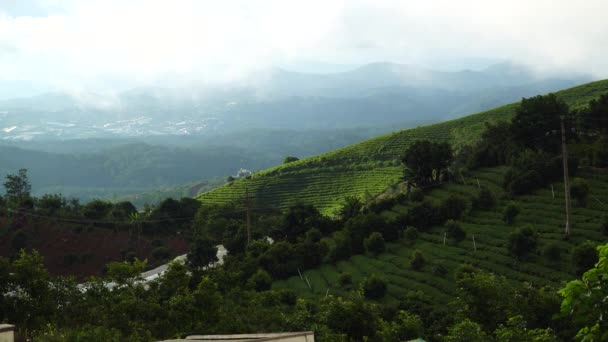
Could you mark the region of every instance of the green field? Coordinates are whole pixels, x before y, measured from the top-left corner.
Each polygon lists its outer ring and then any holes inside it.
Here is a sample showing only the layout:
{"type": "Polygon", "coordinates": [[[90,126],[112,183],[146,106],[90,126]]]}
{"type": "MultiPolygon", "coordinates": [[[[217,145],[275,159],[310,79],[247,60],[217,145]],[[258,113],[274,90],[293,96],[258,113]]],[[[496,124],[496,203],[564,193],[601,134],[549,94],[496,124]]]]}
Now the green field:
{"type": "MultiPolygon", "coordinates": [[[[400,131],[368,140],[321,155],[278,166],[256,173],[249,179],[242,179],[202,194],[197,198],[206,203],[243,203],[247,189],[258,207],[284,208],[295,202],[313,204],[324,213],[331,215],[340,207],[344,197],[349,195],[362,196],[379,194],[389,185],[397,183],[403,175],[399,159],[409,144],[418,139],[430,139],[435,141],[448,140],[456,147],[473,142],[481,133],[487,121],[509,120],[517,109],[517,104],[511,104],[485,112],[442,123],[400,131]]],[[[563,99],[574,109],[586,105],[590,99],[608,92],[608,81],[599,81],[558,92],[557,95],[563,99]]]]}
{"type": "MultiPolygon", "coordinates": [[[[399,241],[387,245],[387,252],[377,257],[357,255],[335,264],[326,264],[319,268],[304,272],[311,285],[312,289],[298,276],[274,283],[274,288],[288,288],[296,291],[303,296],[322,296],[326,293],[343,294],[347,289],[341,289],[337,281],[340,272],[351,273],[355,285],[366,277],[374,274],[384,278],[388,284],[388,294],[384,301],[402,300],[410,290],[422,290],[430,301],[447,303],[455,293],[454,270],[459,264],[468,263],[516,281],[524,281],[537,285],[561,286],[564,280],[574,279],[574,271],[571,265],[571,248],[582,241],[606,242],[606,237],[602,236],[599,229],[602,216],[608,211],[608,170],[584,169],[578,174],[588,181],[593,191],[586,208],[573,207],[573,232],[569,240],[564,240],[564,208],[563,185],[559,183],[554,184],[555,199],[550,188],[542,189],[533,194],[515,198],[522,210],[513,226],[508,226],[502,220],[502,210],[509,200],[504,199],[500,184],[506,167],[476,170],[465,177],[466,184],[449,184],[435,188],[427,194],[427,198],[441,200],[451,193],[457,193],[469,199],[477,192],[477,181],[492,190],[499,200],[495,209],[486,211],[472,210],[463,221],[463,227],[467,234],[466,238],[458,243],[449,240],[443,245],[444,227],[433,227],[428,233],[420,233],[415,244],[399,241]],[[540,235],[539,249],[551,242],[557,243],[563,250],[560,260],[549,261],[538,253],[524,262],[518,261],[509,254],[506,246],[509,234],[512,230],[530,223],[540,235]],[[410,256],[415,249],[422,251],[427,260],[426,266],[420,271],[413,270],[409,265],[410,256]],[[432,270],[434,264],[441,264],[450,271],[444,276],[435,275],[432,270]],[[477,250],[473,248],[473,234],[475,238],[477,250]]],[[[394,215],[407,209],[406,205],[398,205],[383,215],[394,215]]]]}

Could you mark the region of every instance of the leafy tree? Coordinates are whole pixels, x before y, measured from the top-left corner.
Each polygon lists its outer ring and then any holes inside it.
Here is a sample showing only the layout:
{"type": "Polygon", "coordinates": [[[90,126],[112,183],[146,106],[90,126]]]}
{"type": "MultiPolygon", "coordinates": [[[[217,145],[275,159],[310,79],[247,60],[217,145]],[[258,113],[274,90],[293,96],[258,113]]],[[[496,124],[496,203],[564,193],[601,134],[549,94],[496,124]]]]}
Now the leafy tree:
{"type": "Polygon", "coordinates": [[[421,251],[417,250],[415,250],[412,254],[412,255],[410,259],[410,265],[413,269],[418,271],[422,269],[426,262],[426,259],[421,251]]]}
{"type": "Polygon", "coordinates": [[[511,202],[504,208],[503,213],[503,220],[505,223],[510,225],[514,223],[515,217],[520,213],[520,209],[518,205],[514,202],[511,202]]]}
{"type": "Polygon", "coordinates": [[[593,165],[597,167],[608,167],[608,136],[605,135],[599,138],[595,143],[593,147],[593,165]]]}
{"type": "Polygon", "coordinates": [[[518,259],[522,259],[535,250],[538,244],[538,234],[529,226],[525,226],[515,230],[509,235],[508,244],[508,248],[511,254],[518,259]]]}
{"type": "Polygon", "coordinates": [[[495,196],[493,192],[487,188],[486,187],[482,187],[479,191],[479,192],[476,199],[475,200],[475,206],[480,209],[487,210],[491,209],[495,207],[497,201],[495,196]]]}
{"type": "Polygon", "coordinates": [[[571,316],[579,329],[577,336],[577,340],[586,341],[604,341],[608,340],[608,321],[604,318],[608,316],[608,302],[604,299],[608,298],[608,286],[606,282],[608,278],[608,244],[597,247],[599,261],[597,265],[593,266],[585,272],[580,280],[575,280],[570,282],[563,288],[559,292],[563,299],[561,306],[561,310],[562,314],[571,316]]]}
{"type": "Polygon", "coordinates": [[[513,139],[515,143],[532,148],[554,152],[559,151],[561,139],[559,134],[551,134],[554,132],[558,132],[560,128],[560,116],[569,117],[569,109],[566,103],[553,94],[542,96],[538,96],[522,100],[512,121],[511,128],[513,139]]]}
{"type": "Polygon", "coordinates": [[[283,163],[284,164],[286,164],[300,160],[299,159],[299,158],[292,156],[288,156],[284,158],[283,163]]]}
{"type": "Polygon", "coordinates": [[[589,103],[588,108],[582,111],[581,115],[585,131],[586,130],[591,130],[599,133],[603,135],[608,134],[608,94],[604,94],[596,99],[592,99],[589,103]]]}
{"type": "Polygon", "coordinates": [[[20,169],[17,174],[8,174],[5,179],[4,185],[6,194],[5,197],[10,202],[17,203],[26,198],[30,196],[31,189],[31,185],[28,178],[27,173],[27,169],[20,169]]]}
{"type": "Polygon", "coordinates": [[[133,215],[137,213],[137,209],[131,202],[127,201],[122,201],[114,204],[111,212],[111,216],[116,219],[127,219],[131,217],[133,215]]]}
{"type": "Polygon", "coordinates": [[[592,268],[598,259],[598,253],[595,244],[589,241],[582,243],[573,248],[572,257],[572,261],[576,271],[577,275],[581,275],[586,270],[592,268]]]}
{"type": "Polygon", "coordinates": [[[508,319],[507,323],[505,325],[501,325],[495,332],[497,342],[557,342],[558,339],[550,328],[544,329],[527,329],[526,322],[522,316],[516,316],[508,319]]]}
{"type": "Polygon", "coordinates": [[[189,252],[187,258],[189,266],[190,265],[197,268],[201,268],[206,267],[213,262],[217,261],[217,249],[215,245],[211,240],[199,237],[191,244],[189,252]]]}
{"type": "Polygon", "coordinates": [[[341,209],[339,214],[341,219],[344,221],[354,217],[360,213],[363,208],[363,204],[359,197],[355,196],[347,196],[344,200],[345,202],[341,209]]]}
{"type": "Polygon", "coordinates": [[[365,249],[370,253],[374,255],[377,255],[384,252],[386,248],[384,239],[380,233],[376,232],[372,232],[369,237],[364,240],[365,249]]]}
{"type": "Polygon", "coordinates": [[[506,320],[506,312],[511,309],[514,292],[512,286],[506,278],[497,276],[491,273],[484,272],[468,266],[461,266],[456,273],[457,291],[458,295],[456,303],[462,310],[461,314],[465,317],[475,321],[481,323],[487,331],[493,331],[499,323],[506,320]]]}
{"type": "Polygon", "coordinates": [[[486,122],[485,127],[480,140],[474,147],[467,163],[469,167],[475,168],[502,165],[506,164],[511,154],[513,154],[515,148],[512,137],[511,127],[510,123],[506,122],[490,123],[486,122]]]}
{"type": "Polygon", "coordinates": [[[417,140],[407,148],[402,161],[414,174],[415,180],[419,183],[424,184],[439,181],[442,173],[453,160],[453,153],[451,147],[448,143],[437,143],[426,140],[417,140]]]}
{"type": "Polygon", "coordinates": [[[381,328],[379,334],[383,341],[401,341],[412,340],[421,337],[423,334],[423,322],[418,316],[406,311],[400,310],[393,321],[387,322],[382,322],[381,328]]]}
{"type": "Polygon", "coordinates": [[[554,242],[552,242],[548,244],[543,248],[543,255],[548,261],[555,262],[560,260],[561,256],[562,250],[558,244],[554,242]]]}
{"type": "Polygon", "coordinates": [[[462,196],[451,194],[442,202],[441,207],[442,217],[445,219],[449,219],[456,220],[460,219],[463,215],[467,208],[467,202],[462,196]]]}
{"type": "Polygon", "coordinates": [[[106,218],[109,214],[113,207],[112,203],[106,201],[100,200],[93,200],[85,205],[83,208],[83,216],[88,219],[95,220],[101,220],[106,218]]]}
{"type": "Polygon", "coordinates": [[[601,233],[605,236],[608,236],[608,215],[604,215],[600,224],[600,229],[601,233]]]}
{"type": "Polygon", "coordinates": [[[434,225],[439,224],[444,221],[441,216],[440,209],[434,206],[432,202],[428,200],[424,201],[413,206],[408,210],[406,220],[408,225],[414,226],[423,231],[426,230],[434,225]]]}
{"type": "Polygon", "coordinates": [[[325,323],[330,329],[336,332],[346,334],[349,339],[353,341],[363,341],[367,337],[374,337],[378,330],[379,320],[374,306],[366,303],[361,299],[346,300],[339,297],[337,298],[331,298],[326,308],[325,323]]]}
{"type": "Polygon", "coordinates": [[[379,278],[374,275],[364,280],[362,284],[362,288],[365,298],[372,299],[378,299],[383,298],[385,294],[387,289],[387,285],[385,281],[379,278]]]}
{"type": "Polygon", "coordinates": [[[445,225],[446,230],[447,234],[449,237],[454,239],[457,241],[461,241],[466,237],[466,233],[462,228],[460,223],[456,221],[452,220],[448,220],[445,225]]]}
{"type": "Polygon", "coordinates": [[[425,195],[423,190],[419,188],[414,188],[409,195],[409,199],[414,202],[422,202],[424,199],[425,195]]]}
{"type": "Polygon", "coordinates": [[[247,283],[248,287],[249,287],[257,291],[266,291],[271,289],[272,283],[272,279],[270,275],[266,271],[262,270],[258,270],[255,274],[250,277],[247,283]]]}
{"type": "Polygon", "coordinates": [[[583,207],[587,205],[587,201],[589,194],[590,190],[589,185],[585,180],[579,178],[575,178],[570,186],[570,193],[572,197],[575,201],[577,205],[583,207]]]}
{"type": "Polygon", "coordinates": [[[229,176],[226,178],[226,182],[229,183],[231,183],[235,181],[236,180],[234,176],[229,176]]]}
{"type": "Polygon", "coordinates": [[[410,226],[408,227],[407,227],[404,234],[407,241],[413,242],[417,239],[418,235],[418,230],[414,227],[410,226]]]}
{"type": "Polygon", "coordinates": [[[37,211],[40,215],[47,216],[54,216],[60,214],[61,209],[67,204],[65,199],[59,195],[55,194],[46,194],[36,200],[35,204],[37,211]]]}
{"type": "Polygon", "coordinates": [[[444,340],[447,342],[485,342],[490,340],[488,335],[485,333],[480,325],[468,319],[462,320],[464,321],[459,322],[448,328],[448,333],[444,340]]]}

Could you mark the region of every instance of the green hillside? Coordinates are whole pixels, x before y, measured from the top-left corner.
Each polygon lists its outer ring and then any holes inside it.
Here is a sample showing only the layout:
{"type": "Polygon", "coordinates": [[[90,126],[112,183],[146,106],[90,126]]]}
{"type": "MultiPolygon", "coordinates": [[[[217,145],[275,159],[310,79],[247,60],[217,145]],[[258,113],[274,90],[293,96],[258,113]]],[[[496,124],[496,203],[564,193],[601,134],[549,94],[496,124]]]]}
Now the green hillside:
{"type": "MultiPolygon", "coordinates": [[[[299,202],[314,205],[325,214],[333,214],[341,205],[344,197],[350,195],[362,196],[378,194],[389,185],[394,184],[403,176],[399,159],[409,144],[418,139],[428,139],[436,141],[447,140],[457,147],[475,140],[481,134],[485,121],[509,120],[514,113],[518,104],[510,104],[492,110],[437,124],[399,131],[368,140],[321,155],[278,166],[256,173],[252,177],[234,182],[205,193],[198,197],[202,202],[219,204],[234,203],[243,203],[247,189],[257,206],[284,208],[295,202],[299,202]]],[[[587,84],[555,93],[573,109],[586,105],[589,100],[602,94],[608,92],[608,79],[587,84]]]]}
{"type": "MultiPolygon", "coordinates": [[[[502,219],[502,210],[509,201],[502,198],[493,210],[474,210],[464,218],[462,226],[468,235],[463,241],[457,242],[448,238],[446,245],[443,244],[444,226],[434,227],[428,232],[420,232],[415,244],[402,240],[387,245],[387,252],[375,257],[368,255],[356,255],[345,261],[340,261],[334,264],[324,264],[319,268],[303,272],[312,286],[309,290],[307,283],[298,276],[275,282],[274,287],[293,289],[303,296],[322,296],[328,291],[333,294],[345,294],[348,289],[341,288],[337,281],[340,273],[352,274],[354,285],[374,274],[386,279],[388,285],[387,302],[404,300],[411,290],[422,290],[429,301],[446,303],[452,299],[456,291],[453,273],[457,266],[463,263],[469,263],[485,270],[503,275],[512,280],[525,281],[537,286],[550,285],[559,287],[562,281],[575,278],[575,271],[572,267],[571,254],[572,247],[588,240],[596,242],[606,241],[606,237],[601,235],[599,228],[601,219],[608,209],[608,174],[605,169],[583,169],[579,175],[588,181],[592,189],[592,196],[586,208],[573,207],[573,226],[571,238],[564,241],[564,211],[563,184],[554,184],[555,198],[550,188],[543,189],[533,194],[517,197],[521,212],[513,225],[506,225],[502,219]],[[549,260],[541,255],[535,255],[525,261],[518,261],[510,255],[507,249],[508,236],[513,230],[530,223],[540,235],[539,250],[551,242],[557,244],[562,250],[559,260],[549,260]],[[408,263],[414,250],[420,250],[426,258],[426,266],[419,271],[413,270],[408,263]],[[433,272],[433,267],[439,263],[449,271],[442,276],[433,272]],[[477,250],[473,247],[473,234],[475,239],[477,250]]],[[[500,199],[503,194],[501,184],[506,167],[478,169],[465,177],[466,184],[453,183],[435,188],[427,194],[427,198],[438,201],[444,199],[450,194],[456,193],[471,200],[477,192],[477,182],[491,190],[500,199]]],[[[386,216],[397,215],[406,211],[408,206],[398,205],[382,214],[386,216]]]]}

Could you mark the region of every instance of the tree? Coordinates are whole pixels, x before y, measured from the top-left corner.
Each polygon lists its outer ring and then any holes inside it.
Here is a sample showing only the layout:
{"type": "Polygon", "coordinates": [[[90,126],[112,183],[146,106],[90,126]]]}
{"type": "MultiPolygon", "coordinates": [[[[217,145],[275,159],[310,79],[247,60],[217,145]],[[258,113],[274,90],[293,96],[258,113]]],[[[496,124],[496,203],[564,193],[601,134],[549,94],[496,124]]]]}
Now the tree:
{"type": "Polygon", "coordinates": [[[448,333],[444,340],[447,342],[485,342],[490,340],[488,336],[482,329],[481,325],[472,321],[468,319],[466,319],[460,322],[459,322],[448,328],[448,333]]]}
{"type": "Polygon", "coordinates": [[[28,178],[27,173],[27,169],[20,169],[17,174],[10,174],[6,176],[4,184],[6,196],[7,201],[17,204],[22,200],[30,196],[31,189],[31,185],[28,178]]]}
{"type": "Polygon", "coordinates": [[[410,259],[410,265],[413,269],[418,271],[422,269],[426,262],[426,260],[424,256],[421,251],[417,250],[415,250],[412,254],[411,258],[410,259]]]}
{"type": "Polygon", "coordinates": [[[366,250],[370,253],[374,255],[377,255],[384,252],[386,247],[384,239],[380,233],[376,232],[372,232],[369,236],[369,237],[364,240],[364,245],[366,250]]]}
{"type": "Polygon", "coordinates": [[[417,239],[418,235],[418,230],[414,227],[410,226],[406,228],[405,233],[405,239],[408,241],[412,243],[417,239]]]}
{"type": "Polygon", "coordinates": [[[341,209],[339,214],[341,219],[344,221],[354,217],[360,213],[363,208],[363,204],[359,197],[355,196],[347,196],[344,200],[344,204],[341,209]]]}
{"type": "Polygon", "coordinates": [[[522,259],[523,258],[535,250],[538,244],[538,234],[529,226],[525,226],[515,230],[509,235],[508,244],[508,248],[511,254],[518,259],[522,259]]]}
{"type": "Polygon", "coordinates": [[[510,225],[514,223],[515,217],[520,213],[520,209],[518,205],[514,202],[511,202],[504,208],[503,213],[503,220],[506,224],[510,225]]]}
{"type": "Polygon", "coordinates": [[[447,143],[438,143],[427,140],[418,140],[408,147],[402,160],[403,164],[407,166],[414,174],[415,179],[418,183],[425,184],[439,181],[442,173],[453,160],[453,154],[451,146],[447,143]]]}
{"type": "Polygon", "coordinates": [[[350,273],[344,272],[346,273],[341,273],[338,278],[338,282],[341,287],[346,287],[352,285],[352,276],[350,273]]]}
{"type": "Polygon", "coordinates": [[[213,262],[217,261],[217,249],[211,240],[199,237],[191,244],[189,252],[187,258],[188,262],[191,266],[199,268],[206,267],[213,262]]]}
{"type": "Polygon", "coordinates": [[[587,201],[589,194],[590,190],[589,185],[584,179],[577,178],[572,181],[570,188],[570,194],[575,201],[577,205],[583,207],[587,205],[587,201]]]}
{"type": "Polygon", "coordinates": [[[599,255],[599,260],[596,265],[588,269],[582,276],[580,280],[575,280],[570,282],[558,292],[563,298],[561,305],[561,310],[562,314],[571,316],[579,329],[577,336],[577,340],[588,341],[604,341],[608,340],[608,321],[604,318],[608,316],[608,301],[604,300],[608,297],[608,285],[605,280],[608,279],[608,244],[600,246],[596,248],[599,255]]]}
{"type": "Polygon", "coordinates": [[[560,116],[569,117],[569,109],[566,103],[554,94],[549,94],[544,96],[538,96],[522,100],[512,121],[511,128],[514,141],[520,145],[551,152],[558,152],[561,145],[560,134],[557,134],[560,128],[560,116]]]}
{"type": "Polygon", "coordinates": [[[364,280],[362,286],[364,296],[368,299],[379,299],[385,296],[387,288],[386,282],[374,275],[364,280]]]}
{"type": "Polygon", "coordinates": [[[83,208],[83,214],[87,219],[96,220],[100,220],[104,219],[108,216],[111,211],[113,207],[112,203],[105,201],[97,199],[89,202],[83,208]]]}
{"type": "Polygon", "coordinates": [[[423,323],[420,317],[404,310],[400,310],[395,318],[389,322],[383,322],[380,332],[380,335],[383,341],[408,341],[423,336],[423,323]]]}
{"type": "Polygon", "coordinates": [[[543,248],[543,255],[548,261],[553,262],[559,261],[561,256],[562,250],[557,243],[553,242],[552,242],[548,244],[543,248]]]}
{"type": "Polygon", "coordinates": [[[463,215],[467,208],[467,202],[462,196],[451,194],[442,202],[441,207],[442,217],[445,219],[449,219],[456,220],[460,219],[463,215]]]}
{"type": "Polygon", "coordinates": [[[604,215],[600,224],[600,231],[604,236],[608,236],[608,215],[604,215]]]}
{"type": "Polygon", "coordinates": [[[294,156],[288,156],[284,158],[283,163],[284,164],[286,164],[297,161],[300,159],[294,156]]]}
{"type": "Polygon", "coordinates": [[[596,99],[592,99],[589,103],[588,108],[582,111],[581,113],[583,124],[583,128],[586,130],[591,130],[599,133],[603,135],[608,134],[608,94],[604,94],[596,99]]]}
{"type": "Polygon", "coordinates": [[[510,317],[505,325],[501,325],[495,332],[496,338],[496,342],[557,342],[558,340],[550,328],[544,329],[528,329],[526,322],[522,316],[517,316],[513,317],[510,317]]]}
{"type": "Polygon", "coordinates": [[[247,283],[248,287],[249,287],[257,291],[266,291],[271,289],[272,283],[272,279],[270,275],[266,271],[262,270],[258,270],[257,272],[250,277],[247,283]]]}
{"type": "Polygon", "coordinates": [[[576,271],[577,275],[581,275],[586,270],[592,268],[598,259],[598,253],[595,244],[589,241],[588,241],[574,247],[572,254],[572,261],[576,271]]]}
{"type": "Polygon", "coordinates": [[[476,199],[475,200],[475,206],[480,209],[487,210],[494,208],[496,204],[496,198],[493,192],[487,188],[486,187],[482,187],[479,191],[479,192],[476,199]]]}
{"type": "Polygon", "coordinates": [[[445,225],[446,230],[447,234],[449,237],[454,239],[457,241],[461,241],[466,237],[466,233],[462,228],[460,223],[456,221],[452,220],[448,220],[445,225]]]}

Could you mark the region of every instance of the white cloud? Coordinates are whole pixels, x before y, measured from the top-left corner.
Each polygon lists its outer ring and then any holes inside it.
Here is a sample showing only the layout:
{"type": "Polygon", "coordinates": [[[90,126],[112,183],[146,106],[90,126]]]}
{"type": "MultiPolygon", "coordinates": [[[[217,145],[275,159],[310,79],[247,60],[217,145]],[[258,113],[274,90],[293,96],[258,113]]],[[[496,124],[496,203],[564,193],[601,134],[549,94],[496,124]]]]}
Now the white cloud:
{"type": "Polygon", "coordinates": [[[600,77],[608,75],[608,27],[603,16],[608,11],[608,1],[588,0],[580,2],[549,0],[522,1],[452,0],[418,1],[339,0],[321,1],[285,1],[107,0],[103,1],[51,0],[30,1],[31,16],[24,15],[28,8],[0,5],[0,79],[41,81],[67,86],[106,86],[118,83],[143,84],[170,72],[202,81],[238,79],[253,70],[302,60],[341,64],[357,64],[383,60],[440,67],[439,62],[468,57],[517,60],[544,69],[563,69],[591,72],[600,77]]]}

